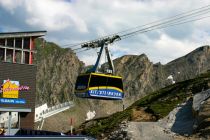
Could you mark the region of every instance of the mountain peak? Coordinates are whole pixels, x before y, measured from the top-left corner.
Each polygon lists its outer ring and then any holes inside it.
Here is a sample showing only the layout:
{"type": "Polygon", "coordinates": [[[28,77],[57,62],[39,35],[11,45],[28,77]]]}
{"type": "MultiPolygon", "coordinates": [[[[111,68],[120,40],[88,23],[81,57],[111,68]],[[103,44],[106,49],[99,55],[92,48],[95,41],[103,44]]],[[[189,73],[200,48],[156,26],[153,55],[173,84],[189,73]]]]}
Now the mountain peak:
{"type": "Polygon", "coordinates": [[[195,51],[206,51],[210,50],[210,46],[208,45],[204,45],[206,46],[202,46],[196,49],[195,51]]]}
{"type": "Polygon", "coordinates": [[[144,53],[142,54],[140,54],[139,57],[144,57],[148,58],[146,54],[144,53]]]}
{"type": "Polygon", "coordinates": [[[125,63],[129,61],[137,60],[138,59],[140,61],[148,61],[149,63],[149,59],[146,54],[142,53],[144,54],[136,55],[125,55],[118,58],[114,60],[115,62],[124,64],[125,63]]]}
{"type": "Polygon", "coordinates": [[[186,55],[186,56],[189,55],[193,55],[199,53],[209,53],[210,55],[210,46],[209,45],[205,45],[205,46],[198,47],[198,48],[186,55]]]}
{"type": "Polygon", "coordinates": [[[175,63],[180,62],[186,59],[187,60],[193,62],[197,61],[198,60],[202,60],[200,59],[204,60],[202,59],[207,58],[210,56],[210,46],[208,45],[204,45],[206,46],[202,46],[197,48],[191,52],[182,57],[176,59],[171,61],[172,62],[170,62],[165,65],[170,65],[175,63]]]}

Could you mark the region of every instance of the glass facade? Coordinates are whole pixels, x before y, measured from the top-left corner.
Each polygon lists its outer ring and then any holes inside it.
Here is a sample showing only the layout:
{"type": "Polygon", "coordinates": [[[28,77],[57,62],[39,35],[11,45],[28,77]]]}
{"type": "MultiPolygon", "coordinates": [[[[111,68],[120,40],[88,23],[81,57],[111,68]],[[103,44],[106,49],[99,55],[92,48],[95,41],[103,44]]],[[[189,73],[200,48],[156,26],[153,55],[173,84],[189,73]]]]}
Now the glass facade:
{"type": "Polygon", "coordinates": [[[15,48],[22,48],[22,38],[15,38],[15,48]]]}
{"type": "Polygon", "coordinates": [[[5,46],[5,39],[0,39],[0,45],[5,46]]]}
{"type": "Polygon", "coordinates": [[[5,48],[0,48],[0,60],[1,62],[4,61],[5,55],[5,48]]]}
{"type": "Polygon", "coordinates": [[[31,37],[18,37],[14,38],[0,38],[0,61],[3,62],[19,63],[24,64],[33,64],[33,52],[34,54],[33,45],[33,38],[31,37]]]}

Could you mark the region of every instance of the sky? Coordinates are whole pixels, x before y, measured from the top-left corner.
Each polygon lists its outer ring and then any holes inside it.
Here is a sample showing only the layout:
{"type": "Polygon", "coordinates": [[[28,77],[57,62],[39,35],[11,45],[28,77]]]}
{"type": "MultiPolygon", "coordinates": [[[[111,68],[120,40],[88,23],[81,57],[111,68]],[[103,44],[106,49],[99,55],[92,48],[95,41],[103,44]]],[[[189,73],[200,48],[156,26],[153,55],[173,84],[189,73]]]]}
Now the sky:
{"type": "MultiPolygon", "coordinates": [[[[45,38],[47,41],[54,42],[61,46],[68,44],[80,43],[86,41],[95,39],[105,35],[111,34],[131,28],[169,17],[188,11],[202,7],[210,4],[210,0],[175,0],[171,1],[167,0],[0,0],[0,32],[30,31],[43,30],[47,31],[45,38]]],[[[201,46],[210,44],[210,17],[202,20],[197,21],[177,26],[156,30],[147,33],[141,34],[116,42],[110,46],[109,46],[113,59],[126,55],[139,55],[143,53],[147,55],[150,60],[154,63],[160,62],[164,64],[184,55],[201,46]]],[[[87,65],[94,64],[97,56],[97,50],[90,50],[88,51],[76,53],[80,60],[84,61],[87,65]]]]}

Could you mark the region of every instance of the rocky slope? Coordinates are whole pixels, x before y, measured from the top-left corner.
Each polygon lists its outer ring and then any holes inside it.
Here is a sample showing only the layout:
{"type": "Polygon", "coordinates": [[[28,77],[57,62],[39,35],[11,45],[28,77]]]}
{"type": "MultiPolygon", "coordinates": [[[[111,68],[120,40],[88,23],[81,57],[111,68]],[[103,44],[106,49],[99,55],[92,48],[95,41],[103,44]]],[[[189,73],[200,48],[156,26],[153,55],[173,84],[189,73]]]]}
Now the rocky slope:
{"type": "MultiPolygon", "coordinates": [[[[151,136],[150,130],[153,130],[154,128],[161,129],[154,132],[154,134],[158,136],[161,139],[166,136],[166,140],[169,135],[166,135],[164,131],[170,131],[170,135],[174,135],[175,133],[178,135],[188,136],[192,135],[194,129],[196,129],[194,138],[206,135],[209,131],[210,124],[208,123],[209,117],[209,101],[208,103],[209,97],[205,102],[201,101],[201,106],[198,113],[198,117],[194,118],[192,110],[192,104],[193,96],[197,93],[203,91],[209,90],[210,86],[210,72],[206,72],[208,73],[203,74],[196,78],[180,82],[166,87],[149,94],[141,99],[137,101],[125,110],[120,112],[115,113],[107,117],[95,119],[84,123],[77,129],[77,132],[88,135],[93,136],[99,139],[109,139],[115,135],[118,135],[122,137],[127,139],[129,133],[131,138],[138,136],[146,136],[143,138],[147,139],[146,134],[148,137],[148,139],[154,139],[158,137],[151,136]],[[147,123],[132,123],[127,123],[139,129],[135,131],[131,129],[126,130],[126,125],[128,125],[123,122],[149,122],[147,123]],[[193,126],[196,119],[198,119],[197,128],[195,128],[193,126]],[[162,119],[162,121],[152,123],[152,122],[162,119]],[[159,135],[159,133],[164,134],[163,136],[159,135]]],[[[173,137],[169,139],[174,139],[173,137]]]]}
{"type": "Polygon", "coordinates": [[[110,133],[111,134],[102,139],[105,139],[113,140],[118,139],[139,140],[140,137],[143,140],[175,140],[173,139],[180,140],[199,139],[199,136],[192,136],[193,128],[193,124],[195,120],[195,118],[193,118],[192,111],[192,98],[190,98],[190,99],[174,108],[166,117],[155,122],[146,122],[142,120],[141,121],[137,120],[133,121],[123,121],[123,122],[119,124],[119,129],[116,130],[110,133]]]}
{"type": "MultiPolygon", "coordinates": [[[[144,122],[147,120],[132,118],[130,119],[134,121],[123,121],[119,124],[119,128],[115,130],[108,135],[103,138],[104,140],[109,139],[109,140],[122,139],[128,139],[137,140],[140,138],[144,140],[160,140],[164,139],[171,140],[175,139],[178,140],[191,140],[206,139],[210,139],[210,110],[210,89],[208,89],[194,95],[192,99],[190,96],[187,101],[183,103],[178,105],[165,117],[155,122],[144,122]],[[151,134],[152,131],[152,136],[151,134]]],[[[147,114],[149,113],[137,112],[141,116],[152,116],[147,114]]]]}
{"type": "Polygon", "coordinates": [[[69,94],[73,92],[73,87],[76,80],[76,78],[81,69],[84,64],[78,59],[73,51],[69,49],[62,49],[56,45],[57,44],[47,42],[47,43],[42,44],[42,40],[37,40],[36,44],[37,48],[36,60],[37,62],[37,73],[36,77],[37,81],[36,92],[36,104],[39,105],[44,103],[48,103],[49,105],[53,105],[67,101],[73,99],[73,94],[69,94]]]}
{"type": "Polygon", "coordinates": [[[77,118],[75,124],[78,125],[86,120],[86,113],[89,111],[96,111],[96,117],[101,117],[106,116],[122,109],[123,104],[127,107],[140,98],[151,92],[176,82],[185,80],[194,77],[198,74],[205,71],[210,68],[210,46],[205,46],[197,49],[191,53],[183,57],[173,61],[165,65],[159,64],[161,63],[154,64],[149,60],[145,54],[137,56],[135,55],[128,55],[115,59],[114,63],[116,70],[116,74],[123,77],[125,94],[125,99],[122,101],[104,101],[76,98],[74,94],[74,85],[77,75],[82,71],[84,71],[85,67],[84,63],[80,61],[72,50],[60,48],[60,47],[53,43],[46,42],[43,44],[41,40],[37,40],[36,44],[37,48],[36,60],[37,62],[37,75],[36,102],[37,106],[47,102],[49,106],[70,100],[74,101],[76,105],[73,109],[54,116],[45,121],[44,129],[58,131],[65,131],[69,129],[69,126],[65,127],[61,125],[57,127],[51,124],[52,120],[55,124],[68,124],[69,116],[77,118]]]}
{"type": "Polygon", "coordinates": [[[193,108],[194,116],[196,119],[195,123],[194,124],[194,132],[201,136],[206,137],[204,138],[210,139],[210,89],[206,91],[203,91],[195,95],[193,99],[193,108]]]}

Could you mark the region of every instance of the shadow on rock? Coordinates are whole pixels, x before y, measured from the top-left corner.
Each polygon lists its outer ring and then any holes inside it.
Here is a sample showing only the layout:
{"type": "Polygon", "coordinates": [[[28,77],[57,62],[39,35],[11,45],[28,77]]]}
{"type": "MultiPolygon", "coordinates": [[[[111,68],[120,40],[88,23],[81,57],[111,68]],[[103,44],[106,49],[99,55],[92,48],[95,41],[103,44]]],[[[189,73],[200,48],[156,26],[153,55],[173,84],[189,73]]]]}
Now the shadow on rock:
{"type": "Polygon", "coordinates": [[[191,135],[193,132],[193,126],[195,119],[193,118],[192,107],[192,100],[190,100],[192,99],[188,100],[186,104],[182,106],[182,108],[177,112],[175,121],[171,129],[171,131],[177,133],[181,135],[191,135]]]}

